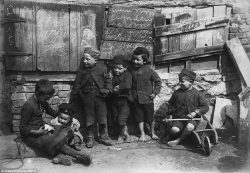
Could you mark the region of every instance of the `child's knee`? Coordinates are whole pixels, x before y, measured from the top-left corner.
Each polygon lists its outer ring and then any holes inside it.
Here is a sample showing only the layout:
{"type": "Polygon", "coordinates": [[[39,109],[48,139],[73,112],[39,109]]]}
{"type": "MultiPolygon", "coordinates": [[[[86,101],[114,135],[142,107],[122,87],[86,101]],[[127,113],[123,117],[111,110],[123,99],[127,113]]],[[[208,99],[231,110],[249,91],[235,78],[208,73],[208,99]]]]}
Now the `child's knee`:
{"type": "Polygon", "coordinates": [[[176,134],[180,132],[180,129],[177,127],[172,127],[170,130],[170,134],[176,134]]]}
{"type": "Polygon", "coordinates": [[[186,125],[186,130],[190,132],[194,130],[195,126],[193,124],[189,123],[186,125]]]}

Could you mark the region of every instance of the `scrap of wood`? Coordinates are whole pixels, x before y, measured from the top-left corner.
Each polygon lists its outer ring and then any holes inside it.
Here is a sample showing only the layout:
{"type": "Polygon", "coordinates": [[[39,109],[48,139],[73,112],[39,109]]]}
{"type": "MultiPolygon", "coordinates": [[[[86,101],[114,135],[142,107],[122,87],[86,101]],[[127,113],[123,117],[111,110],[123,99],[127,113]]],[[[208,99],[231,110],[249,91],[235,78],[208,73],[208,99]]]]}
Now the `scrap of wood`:
{"type": "Polygon", "coordinates": [[[223,45],[219,45],[217,46],[211,46],[199,48],[196,48],[191,50],[187,50],[175,52],[169,53],[162,55],[156,55],[155,60],[156,63],[163,62],[169,60],[173,60],[180,59],[186,57],[197,56],[207,54],[209,54],[221,52],[223,51],[223,45]]]}
{"type": "Polygon", "coordinates": [[[227,24],[229,20],[230,19],[222,18],[213,18],[215,19],[205,20],[206,21],[198,20],[194,20],[189,22],[183,23],[178,23],[164,26],[160,26],[155,28],[155,35],[156,37],[160,36],[164,36],[176,34],[184,33],[188,32],[201,30],[214,28],[221,27],[225,27],[227,24]]]}
{"type": "Polygon", "coordinates": [[[250,62],[246,53],[239,39],[238,38],[234,38],[226,42],[226,45],[228,49],[228,51],[231,56],[230,56],[232,59],[235,65],[236,66],[241,78],[246,86],[246,87],[250,87],[250,68],[250,62]]]}

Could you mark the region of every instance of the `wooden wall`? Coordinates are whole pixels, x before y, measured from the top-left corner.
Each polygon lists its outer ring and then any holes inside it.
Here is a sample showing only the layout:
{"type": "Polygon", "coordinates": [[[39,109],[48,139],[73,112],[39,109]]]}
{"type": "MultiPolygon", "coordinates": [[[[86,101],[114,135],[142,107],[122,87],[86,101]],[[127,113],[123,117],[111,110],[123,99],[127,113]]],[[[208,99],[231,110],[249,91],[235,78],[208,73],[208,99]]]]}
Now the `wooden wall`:
{"type": "Polygon", "coordinates": [[[191,8],[183,10],[175,11],[160,9],[154,9],[116,5],[106,6],[106,11],[104,5],[88,5],[88,6],[69,4],[37,3],[35,1],[13,0],[5,0],[5,19],[4,23],[5,31],[5,35],[6,69],[14,71],[31,71],[54,72],[73,72],[77,71],[82,52],[86,46],[91,46],[100,49],[101,53],[101,59],[112,59],[114,55],[121,54],[125,54],[129,57],[134,48],[138,46],[146,47],[150,52],[152,61],[158,66],[167,66],[161,64],[168,63],[168,72],[177,71],[185,67],[197,70],[216,68],[219,66],[224,43],[227,39],[228,33],[228,23],[230,15],[230,8],[225,5],[221,5],[198,8],[191,8]],[[203,60],[191,60],[198,57],[203,60]]]}
{"type": "Polygon", "coordinates": [[[99,48],[102,33],[104,13],[104,7],[101,5],[94,5],[82,6],[61,4],[26,2],[21,0],[5,0],[5,20],[4,24],[5,28],[5,38],[6,66],[7,70],[24,71],[56,71],[73,72],[77,70],[82,51],[86,46],[90,46],[99,48]]]}

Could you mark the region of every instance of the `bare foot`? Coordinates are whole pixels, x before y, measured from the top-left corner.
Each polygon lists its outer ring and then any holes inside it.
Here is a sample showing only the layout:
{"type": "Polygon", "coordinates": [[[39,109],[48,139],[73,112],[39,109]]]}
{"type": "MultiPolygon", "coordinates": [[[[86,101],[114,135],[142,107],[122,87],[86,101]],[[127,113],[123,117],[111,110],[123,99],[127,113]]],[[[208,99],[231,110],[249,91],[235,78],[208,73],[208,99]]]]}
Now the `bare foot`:
{"type": "Polygon", "coordinates": [[[124,139],[123,136],[119,136],[117,142],[115,143],[120,144],[124,143],[124,139]]]}
{"type": "Polygon", "coordinates": [[[159,138],[156,134],[152,134],[151,138],[154,140],[158,140],[159,138]]]}
{"type": "Polygon", "coordinates": [[[169,140],[168,145],[174,147],[178,145],[180,141],[179,139],[175,139],[177,140],[170,141],[169,140]]]}
{"type": "Polygon", "coordinates": [[[139,139],[140,142],[146,142],[145,134],[142,134],[139,139]]]}
{"type": "Polygon", "coordinates": [[[124,142],[127,143],[131,143],[131,139],[130,135],[125,135],[125,139],[124,142]]]}

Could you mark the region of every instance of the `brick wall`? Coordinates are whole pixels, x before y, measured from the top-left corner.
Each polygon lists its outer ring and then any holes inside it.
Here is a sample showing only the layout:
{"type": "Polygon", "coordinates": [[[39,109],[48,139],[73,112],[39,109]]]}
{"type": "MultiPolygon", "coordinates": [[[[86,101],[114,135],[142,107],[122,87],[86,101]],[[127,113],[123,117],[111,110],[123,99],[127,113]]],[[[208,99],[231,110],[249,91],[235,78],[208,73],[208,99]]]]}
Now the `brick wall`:
{"type": "MultiPolygon", "coordinates": [[[[13,120],[12,125],[13,123],[13,131],[17,134],[19,134],[19,129],[21,108],[27,99],[28,99],[34,94],[35,88],[35,82],[27,83],[20,83],[12,81],[11,84],[11,107],[13,120]]],[[[55,83],[53,86],[55,90],[55,92],[53,96],[50,101],[50,103],[53,109],[57,110],[58,109],[58,105],[62,103],[68,103],[69,101],[69,96],[71,89],[71,85],[67,83],[63,83],[59,82],[60,83],[55,83]]],[[[45,119],[50,117],[51,116],[45,115],[45,119]]]]}

